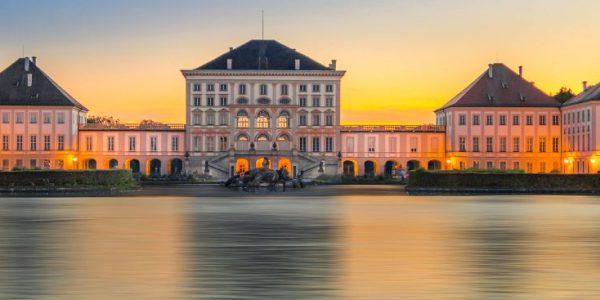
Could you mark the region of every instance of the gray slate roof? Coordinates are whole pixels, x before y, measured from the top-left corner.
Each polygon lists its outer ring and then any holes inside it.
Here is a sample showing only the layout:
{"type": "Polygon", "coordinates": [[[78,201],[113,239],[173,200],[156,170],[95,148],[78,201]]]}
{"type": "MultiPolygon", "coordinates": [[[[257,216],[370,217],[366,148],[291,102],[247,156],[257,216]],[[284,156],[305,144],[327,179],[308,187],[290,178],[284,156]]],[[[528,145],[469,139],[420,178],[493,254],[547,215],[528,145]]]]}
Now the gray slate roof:
{"type": "Polygon", "coordinates": [[[489,68],[484,71],[480,76],[460,93],[445,104],[437,111],[452,107],[559,107],[560,103],[527,81],[502,63],[496,63],[491,65],[492,77],[489,76],[489,68]]]}
{"type": "Polygon", "coordinates": [[[300,70],[329,70],[331,69],[306,56],[274,40],[252,40],[240,46],[197,68],[196,70],[227,70],[227,59],[232,59],[232,70],[295,70],[295,60],[300,59],[300,70]]]}
{"type": "Polygon", "coordinates": [[[73,106],[83,110],[87,111],[87,108],[77,101],[55,82],[35,64],[28,58],[20,58],[0,73],[0,105],[18,105],[41,106],[73,106]],[[32,84],[28,87],[28,74],[32,74],[32,84]],[[29,71],[25,71],[25,64],[29,62],[29,71]]]}
{"type": "Polygon", "coordinates": [[[600,83],[599,83],[594,86],[588,88],[584,91],[572,98],[565,102],[563,105],[564,106],[572,105],[591,101],[596,100],[600,100],[600,83]]]}

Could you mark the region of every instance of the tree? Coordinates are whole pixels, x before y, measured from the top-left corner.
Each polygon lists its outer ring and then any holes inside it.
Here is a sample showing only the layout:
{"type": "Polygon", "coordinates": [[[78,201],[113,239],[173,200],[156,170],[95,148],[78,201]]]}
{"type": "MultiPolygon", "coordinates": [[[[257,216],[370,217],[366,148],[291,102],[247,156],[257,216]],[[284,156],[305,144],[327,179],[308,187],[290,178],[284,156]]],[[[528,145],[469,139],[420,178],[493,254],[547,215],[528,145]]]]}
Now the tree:
{"type": "Polygon", "coordinates": [[[561,103],[563,103],[574,97],[575,95],[572,91],[572,90],[566,87],[561,87],[558,93],[553,96],[553,97],[561,103]]]}
{"type": "Polygon", "coordinates": [[[142,128],[168,128],[168,125],[163,123],[151,120],[145,119],[147,120],[142,120],[139,125],[142,128]]]}
{"type": "Polygon", "coordinates": [[[87,119],[87,124],[94,124],[108,126],[119,125],[121,120],[117,119],[116,119],[111,116],[88,116],[87,119]]]}

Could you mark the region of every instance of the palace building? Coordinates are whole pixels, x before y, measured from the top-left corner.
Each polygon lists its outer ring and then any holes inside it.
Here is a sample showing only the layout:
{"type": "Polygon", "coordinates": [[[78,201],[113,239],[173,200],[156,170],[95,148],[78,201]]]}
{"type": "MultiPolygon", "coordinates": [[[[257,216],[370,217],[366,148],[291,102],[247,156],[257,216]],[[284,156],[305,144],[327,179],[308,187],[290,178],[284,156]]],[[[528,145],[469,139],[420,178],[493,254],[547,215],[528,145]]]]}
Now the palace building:
{"type": "Polygon", "coordinates": [[[478,168],[519,169],[531,173],[559,172],[566,173],[595,173],[600,170],[599,145],[600,84],[592,87],[585,85],[582,93],[562,104],[540,90],[524,78],[522,66],[516,72],[499,63],[489,65],[471,84],[435,112],[436,125],[385,125],[343,126],[340,119],[341,83],[345,71],[337,70],[335,59],[326,66],[295,50],[273,40],[252,40],[196,68],[181,71],[186,83],[186,124],[166,124],[151,122],[136,124],[88,124],[86,108],[40,69],[36,57],[20,58],[0,73],[0,133],[2,140],[0,151],[0,166],[3,171],[22,168],[65,169],[97,169],[122,168],[146,175],[203,174],[220,179],[261,166],[267,157],[271,168],[286,168],[291,175],[313,178],[323,174],[357,176],[394,175],[400,170],[423,168],[435,170],[478,168]]]}

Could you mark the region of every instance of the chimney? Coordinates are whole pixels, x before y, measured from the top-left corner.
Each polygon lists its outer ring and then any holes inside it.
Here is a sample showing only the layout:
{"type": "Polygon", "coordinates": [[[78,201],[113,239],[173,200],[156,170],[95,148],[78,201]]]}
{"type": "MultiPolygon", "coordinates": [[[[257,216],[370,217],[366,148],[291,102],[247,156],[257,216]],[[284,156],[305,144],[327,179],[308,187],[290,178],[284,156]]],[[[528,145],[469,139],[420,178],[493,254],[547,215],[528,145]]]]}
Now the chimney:
{"type": "Polygon", "coordinates": [[[584,81],[582,82],[583,86],[583,91],[585,92],[588,88],[587,84],[589,83],[586,81],[584,81]]]}
{"type": "Polygon", "coordinates": [[[37,57],[36,56],[32,56],[32,61],[33,65],[36,65],[37,61],[37,57]]]}
{"type": "Polygon", "coordinates": [[[233,61],[232,59],[227,59],[227,69],[230,70],[232,69],[232,65],[233,61]]]}
{"type": "Polygon", "coordinates": [[[33,74],[29,73],[27,75],[27,86],[30,87],[32,86],[32,75],[33,74]]]}
{"type": "Polygon", "coordinates": [[[336,70],[337,60],[333,59],[330,64],[329,68],[333,70],[336,70]]]}
{"type": "Polygon", "coordinates": [[[25,57],[24,65],[24,69],[27,73],[29,71],[29,67],[30,61],[28,57],[25,57]]]}
{"type": "Polygon", "coordinates": [[[493,78],[493,65],[491,64],[489,64],[488,74],[489,78],[493,78]]]}
{"type": "Polygon", "coordinates": [[[229,47],[229,50],[230,52],[233,51],[234,48],[233,47],[229,47]]]}
{"type": "Polygon", "coordinates": [[[519,77],[523,77],[523,66],[519,66],[519,77]]]}
{"type": "Polygon", "coordinates": [[[295,70],[300,70],[300,59],[295,59],[295,70]]]}

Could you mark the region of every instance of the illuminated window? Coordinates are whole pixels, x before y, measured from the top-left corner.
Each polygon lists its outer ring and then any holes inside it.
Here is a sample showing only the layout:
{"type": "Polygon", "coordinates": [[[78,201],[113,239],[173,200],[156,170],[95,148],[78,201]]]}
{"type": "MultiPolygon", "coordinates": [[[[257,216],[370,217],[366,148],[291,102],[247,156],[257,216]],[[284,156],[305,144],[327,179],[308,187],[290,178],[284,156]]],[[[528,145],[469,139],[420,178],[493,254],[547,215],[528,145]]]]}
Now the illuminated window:
{"type": "Polygon", "coordinates": [[[265,111],[260,111],[256,120],[256,127],[259,128],[269,128],[269,115],[265,111]]]}
{"type": "Polygon", "coordinates": [[[247,113],[244,111],[239,111],[237,115],[237,128],[248,128],[249,126],[249,119],[247,113]]]}
{"type": "Polygon", "coordinates": [[[259,142],[268,142],[269,140],[268,136],[267,136],[263,134],[264,135],[259,135],[256,140],[259,142]]]}
{"type": "Polygon", "coordinates": [[[282,112],[278,118],[278,128],[288,128],[289,126],[289,113],[285,112],[282,112]]]}

